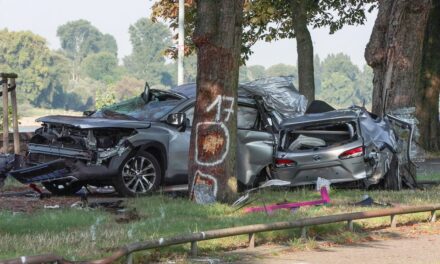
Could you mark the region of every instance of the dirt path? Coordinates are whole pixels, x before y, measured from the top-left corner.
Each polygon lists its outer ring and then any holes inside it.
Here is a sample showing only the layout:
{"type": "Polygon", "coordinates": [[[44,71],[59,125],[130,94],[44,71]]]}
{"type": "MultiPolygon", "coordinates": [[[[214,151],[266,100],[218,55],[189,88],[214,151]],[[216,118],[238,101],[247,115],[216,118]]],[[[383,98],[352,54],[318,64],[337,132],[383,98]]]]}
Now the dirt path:
{"type": "Polygon", "coordinates": [[[355,263],[359,264],[384,263],[388,264],[395,263],[440,263],[440,235],[423,235],[413,238],[406,238],[367,242],[351,245],[339,246],[310,251],[296,252],[289,252],[289,247],[272,247],[268,246],[258,247],[254,250],[245,252],[245,249],[241,253],[244,258],[234,263],[246,264],[249,263],[257,263],[268,264],[277,263],[301,264],[322,263],[331,264],[350,264],[355,263]]]}

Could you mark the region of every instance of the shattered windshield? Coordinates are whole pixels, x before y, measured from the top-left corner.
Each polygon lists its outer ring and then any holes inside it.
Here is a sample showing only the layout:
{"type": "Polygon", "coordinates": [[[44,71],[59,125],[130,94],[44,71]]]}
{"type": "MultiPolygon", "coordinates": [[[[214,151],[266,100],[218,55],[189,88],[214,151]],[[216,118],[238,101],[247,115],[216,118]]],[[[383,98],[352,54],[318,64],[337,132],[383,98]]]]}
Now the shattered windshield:
{"type": "Polygon", "coordinates": [[[141,120],[152,121],[157,120],[161,118],[167,114],[176,106],[181,102],[181,99],[176,97],[177,98],[169,97],[165,98],[158,96],[153,95],[150,101],[147,103],[139,96],[105,107],[96,112],[93,116],[98,117],[121,119],[126,119],[141,120]]]}

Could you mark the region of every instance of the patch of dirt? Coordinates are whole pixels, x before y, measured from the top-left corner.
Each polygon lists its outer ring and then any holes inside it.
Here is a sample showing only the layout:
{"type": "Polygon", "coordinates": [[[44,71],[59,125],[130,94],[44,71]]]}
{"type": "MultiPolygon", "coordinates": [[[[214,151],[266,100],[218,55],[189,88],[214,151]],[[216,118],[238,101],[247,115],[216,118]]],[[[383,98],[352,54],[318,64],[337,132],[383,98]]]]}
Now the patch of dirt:
{"type": "MultiPolygon", "coordinates": [[[[102,207],[104,209],[108,209],[112,213],[116,213],[117,209],[125,208],[122,204],[124,199],[114,197],[116,193],[108,193],[104,192],[100,193],[95,193],[87,195],[87,201],[85,203],[80,195],[66,196],[54,196],[42,188],[39,189],[43,192],[43,199],[41,199],[39,194],[26,186],[14,187],[10,186],[7,190],[0,191],[0,211],[23,212],[28,213],[32,213],[38,210],[54,210],[73,207],[71,206],[74,205],[78,207],[84,206],[94,208],[102,207]]],[[[132,215],[129,219],[133,219],[132,215]]],[[[94,188],[93,191],[97,191],[94,188]]]]}
{"type": "Polygon", "coordinates": [[[40,199],[38,194],[34,197],[19,196],[11,197],[0,197],[0,211],[24,212],[28,213],[32,213],[38,210],[45,209],[49,210],[61,208],[68,208],[76,202],[80,201],[80,197],[53,197],[42,199],[40,199]]]}

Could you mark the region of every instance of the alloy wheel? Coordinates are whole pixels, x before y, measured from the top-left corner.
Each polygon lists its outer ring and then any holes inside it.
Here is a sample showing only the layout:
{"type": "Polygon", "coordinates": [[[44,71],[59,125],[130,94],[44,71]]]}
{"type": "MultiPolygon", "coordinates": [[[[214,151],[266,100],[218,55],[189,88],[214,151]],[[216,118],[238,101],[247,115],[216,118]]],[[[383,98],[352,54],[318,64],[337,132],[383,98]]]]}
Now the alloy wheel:
{"type": "Polygon", "coordinates": [[[128,189],[134,193],[145,193],[149,191],[153,188],[157,175],[157,173],[153,164],[148,158],[141,156],[135,156],[128,160],[125,164],[122,170],[122,179],[124,184],[128,189]]]}

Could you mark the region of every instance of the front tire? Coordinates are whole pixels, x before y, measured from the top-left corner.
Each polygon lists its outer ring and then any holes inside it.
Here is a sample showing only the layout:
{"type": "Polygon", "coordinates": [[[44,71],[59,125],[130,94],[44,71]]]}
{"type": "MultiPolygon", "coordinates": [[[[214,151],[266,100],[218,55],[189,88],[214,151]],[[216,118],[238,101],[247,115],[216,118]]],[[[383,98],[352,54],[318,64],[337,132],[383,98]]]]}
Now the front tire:
{"type": "Polygon", "coordinates": [[[121,165],[119,174],[115,177],[113,182],[115,189],[121,196],[130,197],[144,196],[150,194],[159,187],[161,179],[161,168],[156,158],[149,153],[140,151],[126,159],[122,165],[121,165]]]}

